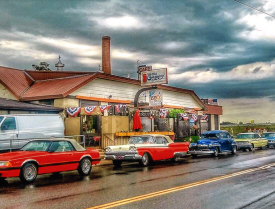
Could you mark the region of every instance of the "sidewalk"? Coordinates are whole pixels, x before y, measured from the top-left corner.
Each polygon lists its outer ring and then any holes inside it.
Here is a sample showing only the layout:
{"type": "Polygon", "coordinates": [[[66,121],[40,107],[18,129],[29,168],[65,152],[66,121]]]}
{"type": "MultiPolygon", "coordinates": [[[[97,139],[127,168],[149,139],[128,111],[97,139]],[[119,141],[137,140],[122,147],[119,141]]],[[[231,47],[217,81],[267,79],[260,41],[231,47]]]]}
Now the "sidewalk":
{"type": "Polygon", "coordinates": [[[105,153],[101,148],[100,150],[99,146],[88,146],[84,147],[87,149],[88,148],[92,148],[98,150],[100,155],[101,160],[99,164],[95,165],[98,166],[109,165],[113,165],[113,164],[112,160],[104,160],[104,157],[105,153]]]}

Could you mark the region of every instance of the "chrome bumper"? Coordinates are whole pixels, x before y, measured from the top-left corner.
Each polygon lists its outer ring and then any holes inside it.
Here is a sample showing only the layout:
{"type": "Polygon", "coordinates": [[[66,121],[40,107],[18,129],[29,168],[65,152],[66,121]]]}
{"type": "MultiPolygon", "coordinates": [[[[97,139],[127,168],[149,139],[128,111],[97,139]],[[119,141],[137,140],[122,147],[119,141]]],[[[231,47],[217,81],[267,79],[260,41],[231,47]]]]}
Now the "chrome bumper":
{"type": "Polygon", "coordinates": [[[187,152],[175,152],[174,155],[174,157],[183,157],[187,155],[189,153],[187,152]]]}
{"type": "Polygon", "coordinates": [[[142,156],[141,156],[137,154],[121,155],[115,155],[109,154],[111,155],[105,155],[104,158],[106,160],[126,160],[133,161],[137,161],[142,159],[142,156]]]}
{"type": "Polygon", "coordinates": [[[208,151],[204,150],[206,151],[202,150],[193,150],[188,152],[190,153],[188,154],[192,154],[190,155],[194,154],[198,155],[209,154],[213,154],[214,152],[215,151],[207,150],[208,151]]]}
{"type": "Polygon", "coordinates": [[[237,144],[237,149],[240,150],[238,149],[243,149],[252,148],[252,145],[250,144],[237,144]]]}

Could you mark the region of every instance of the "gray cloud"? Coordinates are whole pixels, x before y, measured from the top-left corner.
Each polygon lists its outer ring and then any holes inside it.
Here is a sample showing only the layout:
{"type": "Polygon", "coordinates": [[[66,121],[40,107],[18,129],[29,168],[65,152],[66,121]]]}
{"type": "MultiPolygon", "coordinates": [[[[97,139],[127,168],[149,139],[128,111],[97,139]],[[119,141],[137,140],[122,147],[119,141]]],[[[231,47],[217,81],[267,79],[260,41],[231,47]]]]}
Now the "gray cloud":
{"type": "MultiPolygon", "coordinates": [[[[91,54],[85,49],[69,48],[68,43],[85,46],[101,47],[101,37],[105,35],[111,36],[111,44],[112,50],[121,50],[131,55],[132,59],[112,56],[112,71],[115,75],[136,77],[136,63],[138,59],[149,65],[158,63],[174,68],[173,75],[191,71],[206,71],[210,69],[218,73],[231,71],[239,66],[255,63],[271,63],[275,56],[275,42],[268,38],[269,32],[263,27],[260,31],[255,25],[244,22],[244,17],[256,15],[274,25],[275,20],[250,8],[244,6],[233,1],[199,1],[155,0],[145,1],[99,0],[61,0],[57,1],[49,0],[45,1],[27,0],[22,1],[14,0],[7,1],[0,0],[0,65],[23,69],[31,69],[31,65],[43,60],[49,63],[52,70],[60,54],[66,70],[73,71],[97,71],[101,62],[101,52],[91,48],[91,54]],[[136,23],[128,27],[124,25],[116,27],[107,21],[113,18],[120,18],[125,17],[134,17],[136,23]],[[45,38],[56,41],[54,44],[41,40],[45,38]],[[249,34],[260,34],[258,38],[250,37],[249,34]],[[56,44],[61,41],[65,41],[64,46],[56,44]],[[13,44],[13,47],[6,47],[13,44]]],[[[207,83],[192,83],[187,81],[170,80],[170,85],[195,90],[200,97],[225,98],[274,98],[274,83],[272,77],[255,80],[222,80],[217,79],[207,83]]],[[[266,2],[255,0],[243,0],[243,2],[264,11],[266,2]]],[[[255,65],[253,73],[258,76],[262,71],[262,64],[255,65]]],[[[269,6],[269,10],[274,16],[275,11],[269,6]]]]}

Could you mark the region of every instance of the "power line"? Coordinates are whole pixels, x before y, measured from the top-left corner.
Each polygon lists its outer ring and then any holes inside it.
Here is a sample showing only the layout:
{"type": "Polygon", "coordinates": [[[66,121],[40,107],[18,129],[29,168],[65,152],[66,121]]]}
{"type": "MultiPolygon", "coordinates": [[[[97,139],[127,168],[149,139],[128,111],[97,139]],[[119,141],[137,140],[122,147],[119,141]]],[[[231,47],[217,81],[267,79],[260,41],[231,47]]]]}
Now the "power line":
{"type": "Polygon", "coordinates": [[[253,9],[260,12],[272,17],[275,18],[275,16],[271,15],[267,13],[257,9],[253,7],[248,5],[236,0],[232,0],[234,1],[241,4],[253,9]]]}

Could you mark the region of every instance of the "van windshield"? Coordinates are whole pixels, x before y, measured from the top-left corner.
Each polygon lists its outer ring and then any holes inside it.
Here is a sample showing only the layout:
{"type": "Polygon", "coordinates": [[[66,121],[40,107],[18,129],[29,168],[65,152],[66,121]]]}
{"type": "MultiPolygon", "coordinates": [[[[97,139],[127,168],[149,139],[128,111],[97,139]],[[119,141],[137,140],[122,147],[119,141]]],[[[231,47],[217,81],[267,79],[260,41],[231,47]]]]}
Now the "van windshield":
{"type": "Polygon", "coordinates": [[[4,117],[2,116],[0,116],[0,123],[1,123],[4,117]]]}

